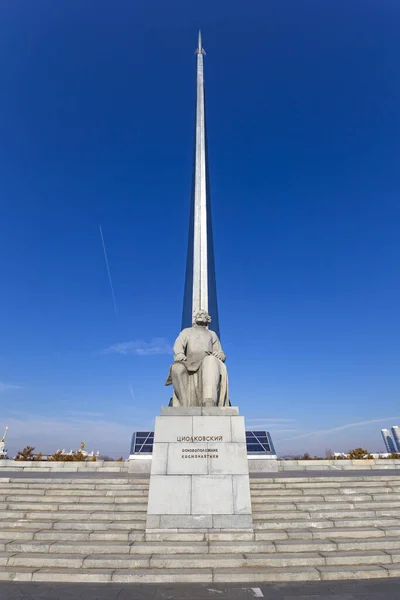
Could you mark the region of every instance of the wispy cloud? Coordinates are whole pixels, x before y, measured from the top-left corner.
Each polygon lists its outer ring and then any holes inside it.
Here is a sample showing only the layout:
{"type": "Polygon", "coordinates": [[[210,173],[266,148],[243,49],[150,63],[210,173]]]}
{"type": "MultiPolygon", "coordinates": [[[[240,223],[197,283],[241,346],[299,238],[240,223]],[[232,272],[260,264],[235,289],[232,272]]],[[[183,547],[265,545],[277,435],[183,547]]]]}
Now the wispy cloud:
{"type": "Polygon", "coordinates": [[[21,387],[19,386],[1,381],[0,382],[0,393],[2,393],[9,390],[18,389],[21,387]]]}
{"type": "Polygon", "coordinates": [[[271,431],[270,433],[275,437],[276,434],[287,433],[291,433],[300,431],[302,430],[296,429],[279,429],[274,427],[269,429],[271,429],[271,431]]]}
{"type": "Polygon", "coordinates": [[[394,421],[400,419],[400,416],[390,417],[355,422],[328,429],[314,431],[302,434],[287,438],[282,441],[288,441],[290,440],[327,434],[353,428],[366,426],[371,424],[394,421]]]}
{"type": "Polygon", "coordinates": [[[75,410],[70,410],[66,411],[63,411],[63,414],[74,416],[87,417],[103,417],[104,413],[95,412],[91,412],[75,410]]]}
{"type": "MultiPolygon", "coordinates": [[[[272,429],[272,427],[276,433],[277,428],[294,423],[296,419],[275,418],[271,418],[265,417],[267,418],[246,418],[246,426],[253,428],[263,428],[272,429]]],[[[283,431],[299,431],[296,429],[284,429],[283,431]]]]}
{"type": "Polygon", "coordinates": [[[148,342],[141,340],[137,340],[119,343],[113,345],[103,350],[103,354],[133,354],[147,356],[145,355],[172,354],[172,348],[168,341],[164,338],[155,338],[148,342]]]}
{"type": "Polygon", "coordinates": [[[285,423],[294,422],[297,420],[293,419],[279,418],[269,417],[257,418],[253,418],[249,417],[251,418],[246,418],[246,422],[249,423],[267,422],[270,423],[285,423]]]}

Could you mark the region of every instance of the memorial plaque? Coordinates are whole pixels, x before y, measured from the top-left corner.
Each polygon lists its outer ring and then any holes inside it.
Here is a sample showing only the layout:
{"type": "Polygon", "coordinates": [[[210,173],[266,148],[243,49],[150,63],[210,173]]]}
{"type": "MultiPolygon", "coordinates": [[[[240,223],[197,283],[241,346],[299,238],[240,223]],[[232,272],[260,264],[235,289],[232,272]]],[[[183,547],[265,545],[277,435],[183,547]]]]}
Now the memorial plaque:
{"type": "Polygon", "coordinates": [[[235,407],[215,409],[210,416],[201,414],[203,409],[196,407],[192,409],[186,407],[184,416],[179,408],[171,408],[156,418],[146,531],[151,532],[169,529],[203,529],[212,530],[229,529],[250,531],[252,526],[251,503],[244,421],[235,407]]]}

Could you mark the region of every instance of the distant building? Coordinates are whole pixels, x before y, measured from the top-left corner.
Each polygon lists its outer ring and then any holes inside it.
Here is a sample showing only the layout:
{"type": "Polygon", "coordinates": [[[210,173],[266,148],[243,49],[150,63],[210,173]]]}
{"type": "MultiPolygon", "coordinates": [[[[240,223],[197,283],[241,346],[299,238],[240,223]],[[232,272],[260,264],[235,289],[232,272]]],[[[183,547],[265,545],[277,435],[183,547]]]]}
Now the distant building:
{"type": "Polygon", "coordinates": [[[393,426],[391,429],[394,442],[394,443],[396,447],[396,452],[400,452],[400,427],[398,426],[393,426]]]}
{"type": "MultiPolygon", "coordinates": [[[[394,441],[389,430],[387,429],[382,429],[381,432],[385,445],[387,452],[391,453],[393,452],[397,452],[396,446],[394,441]]],[[[393,427],[392,430],[393,432],[393,427]]]]}
{"type": "Polygon", "coordinates": [[[7,450],[5,447],[5,439],[7,434],[8,428],[7,426],[5,429],[5,432],[3,436],[0,440],[0,459],[7,459],[8,457],[7,450]]]}

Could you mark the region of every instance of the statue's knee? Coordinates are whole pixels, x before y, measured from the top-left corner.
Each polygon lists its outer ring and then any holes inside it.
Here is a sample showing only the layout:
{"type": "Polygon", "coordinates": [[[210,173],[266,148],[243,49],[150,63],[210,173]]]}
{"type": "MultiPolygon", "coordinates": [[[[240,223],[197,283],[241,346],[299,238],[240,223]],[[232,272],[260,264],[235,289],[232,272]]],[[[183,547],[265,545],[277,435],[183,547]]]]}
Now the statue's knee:
{"type": "Polygon", "coordinates": [[[208,355],[204,358],[204,362],[208,365],[217,366],[219,367],[219,360],[216,356],[212,355],[208,355]]]}
{"type": "Polygon", "coordinates": [[[186,369],[182,363],[176,362],[175,364],[174,362],[171,368],[171,375],[174,376],[181,376],[186,370],[186,369]]]}

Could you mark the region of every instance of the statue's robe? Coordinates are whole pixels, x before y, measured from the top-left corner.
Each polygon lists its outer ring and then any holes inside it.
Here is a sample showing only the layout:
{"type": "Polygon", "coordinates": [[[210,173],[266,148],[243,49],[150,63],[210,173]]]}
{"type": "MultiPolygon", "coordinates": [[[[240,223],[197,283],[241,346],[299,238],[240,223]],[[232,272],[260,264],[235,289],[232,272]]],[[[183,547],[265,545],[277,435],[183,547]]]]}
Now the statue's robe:
{"type": "MultiPolygon", "coordinates": [[[[173,349],[174,353],[175,364],[177,362],[185,368],[189,376],[189,387],[187,391],[188,399],[188,406],[202,406],[204,398],[203,391],[202,367],[205,357],[212,355],[216,352],[221,352],[225,361],[225,355],[223,352],[220,341],[216,333],[203,326],[195,326],[182,330],[175,342],[173,349]],[[186,361],[176,361],[176,357],[180,354],[184,354],[187,358],[186,361]]],[[[226,366],[222,360],[217,358],[220,375],[218,390],[217,406],[229,406],[228,379],[226,366]]],[[[175,393],[172,399],[172,406],[180,406],[180,403],[175,393]]],[[[165,385],[170,385],[173,383],[171,373],[172,365],[165,385]]]]}

